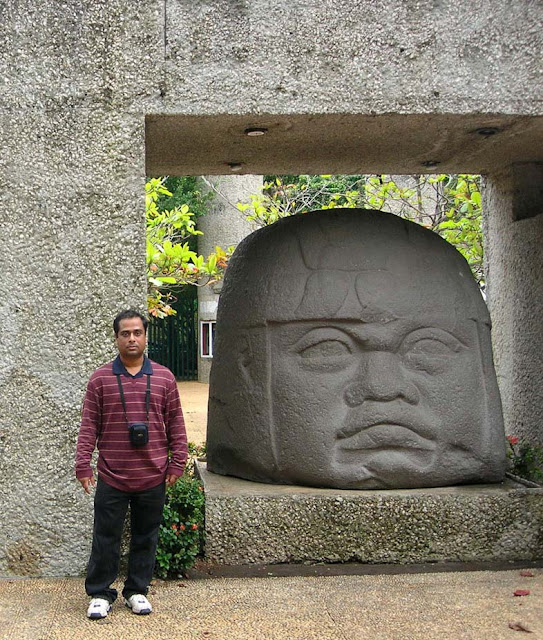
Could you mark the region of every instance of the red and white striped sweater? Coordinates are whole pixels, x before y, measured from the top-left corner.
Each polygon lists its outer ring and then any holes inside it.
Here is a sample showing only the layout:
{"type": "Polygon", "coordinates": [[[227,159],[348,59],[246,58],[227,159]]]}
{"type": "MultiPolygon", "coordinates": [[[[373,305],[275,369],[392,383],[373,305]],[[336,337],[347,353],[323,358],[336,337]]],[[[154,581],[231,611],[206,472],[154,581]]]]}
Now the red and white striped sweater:
{"type": "MultiPolygon", "coordinates": [[[[82,411],[82,417],[76,452],[76,478],[92,477],[91,457],[96,445],[99,452],[97,470],[101,479],[114,488],[128,492],[142,491],[156,486],[165,480],[166,474],[182,475],[188,455],[185,425],[176,382],[172,373],[165,367],[146,359],[152,370],[149,421],[149,443],[142,447],[131,446],[116,377],[113,372],[113,362],[103,365],[92,374],[88,384],[82,411]]],[[[145,400],[147,381],[147,374],[136,377],[121,375],[129,422],[146,422],[145,400]]]]}

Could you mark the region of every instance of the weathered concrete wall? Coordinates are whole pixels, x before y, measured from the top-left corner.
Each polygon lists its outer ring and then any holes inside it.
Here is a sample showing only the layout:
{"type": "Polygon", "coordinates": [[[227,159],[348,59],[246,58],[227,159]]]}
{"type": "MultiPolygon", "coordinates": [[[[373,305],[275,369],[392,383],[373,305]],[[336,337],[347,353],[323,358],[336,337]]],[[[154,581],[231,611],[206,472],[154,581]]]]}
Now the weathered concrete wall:
{"type": "Polygon", "coordinates": [[[127,305],[145,306],[144,239],[144,108],[152,93],[161,51],[157,8],[153,3],[99,2],[24,2],[7,0],[1,7],[2,38],[0,44],[1,109],[0,154],[1,205],[0,210],[0,479],[0,574],[33,575],[79,574],[84,568],[88,557],[91,526],[91,501],[76,482],[72,468],[82,395],[90,372],[114,354],[111,325],[114,314],[127,305]]]}
{"type": "MultiPolygon", "coordinates": [[[[79,409],[86,381],[91,370],[113,354],[110,319],[122,306],[145,304],[143,221],[144,156],[150,173],[224,174],[231,162],[242,162],[243,173],[288,172],[418,172],[422,162],[438,158],[440,171],[485,170],[514,162],[541,160],[543,130],[541,64],[543,6],[530,0],[484,0],[476,5],[466,0],[356,0],[319,1],[211,0],[86,1],[6,0],[0,4],[0,75],[3,84],[0,94],[0,228],[0,574],[77,574],[84,570],[88,552],[91,503],[76,485],[72,470],[79,409]],[[274,135],[256,140],[245,137],[243,130],[265,120],[274,135]],[[490,137],[473,132],[485,124],[502,128],[498,135],[490,137]]],[[[531,378],[520,381],[527,414],[538,416],[542,405],[531,378]]],[[[516,359],[529,358],[520,335],[513,342],[506,329],[499,348],[517,350],[516,359]]],[[[504,317],[516,301],[504,296],[504,317]]],[[[518,267],[527,232],[516,248],[518,267]]]]}
{"type": "Polygon", "coordinates": [[[543,387],[540,382],[543,365],[543,340],[542,329],[543,305],[543,167],[535,165],[521,165],[490,177],[486,180],[484,210],[491,212],[485,218],[486,258],[488,266],[488,302],[493,320],[493,341],[498,379],[503,402],[506,432],[513,435],[524,437],[533,443],[543,446],[543,387]],[[530,217],[522,218],[523,204],[529,207],[530,217]],[[539,207],[536,196],[530,197],[539,191],[539,207]]]}
{"type": "Polygon", "coordinates": [[[515,160],[532,160],[542,155],[543,122],[540,117],[543,88],[540,54],[543,44],[543,4],[527,0],[484,0],[475,4],[466,0],[309,0],[280,1],[252,0],[201,1],[170,0],[166,6],[165,72],[160,110],[148,117],[149,142],[146,162],[156,172],[224,174],[230,163],[241,163],[244,173],[418,173],[427,162],[437,162],[443,172],[482,172],[515,160]],[[269,134],[255,140],[244,135],[245,127],[266,126],[269,134]],[[493,137],[476,133],[495,126],[501,134],[493,137]]]}
{"type": "MultiPolygon", "coordinates": [[[[237,202],[249,201],[249,195],[260,193],[263,182],[262,176],[225,176],[208,177],[209,184],[208,188],[214,192],[214,197],[210,204],[208,214],[198,220],[198,227],[204,234],[198,237],[198,251],[206,257],[219,245],[225,250],[230,246],[236,246],[243,238],[254,230],[253,226],[236,207],[237,202]]],[[[214,285],[198,288],[199,321],[216,320],[218,302],[222,281],[214,285]]],[[[201,338],[199,335],[198,378],[200,382],[208,383],[213,358],[202,357],[200,348],[201,338]]]]}
{"type": "Polygon", "coordinates": [[[541,8],[530,0],[505,1],[483,0],[475,6],[468,0],[323,0],[293,0],[289,2],[258,0],[203,1],[171,0],[167,2],[165,104],[169,111],[182,104],[187,113],[201,114],[204,102],[208,113],[401,113],[468,113],[473,112],[541,114],[536,101],[541,95],[541,67],[533,64],[540,54],[541,8]]]}

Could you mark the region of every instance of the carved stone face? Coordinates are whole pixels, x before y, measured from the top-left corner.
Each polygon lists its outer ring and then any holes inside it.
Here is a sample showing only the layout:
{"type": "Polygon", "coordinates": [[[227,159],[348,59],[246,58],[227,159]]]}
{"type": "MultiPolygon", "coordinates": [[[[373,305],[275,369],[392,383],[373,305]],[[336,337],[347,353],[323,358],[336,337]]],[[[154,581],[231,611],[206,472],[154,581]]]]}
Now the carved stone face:
{"type": "MultiPolygon", "coordinates": [[[[226,284],[225,330],[217,346],[223,348],[216,363],[221,377],[228,376],[228,383],[218,383],[212,371],[208,455],[211,470],[258,480],[339,488],[410,488],[502,480],[504,469],[504,442],[500,403],[492,365],[488,313],[465,262],[443,240],[415,225],[384,214],[351,211],[318,212],[285,227],[284,244],[266,243],[279,259],[283,278],[267,288],[268,300],[254,290],[253,300],[261,305],[264,323],[255,322],[256,313],[246,330],[229,324],[228,306],[235,282],[226,284]],[[221,424],[239,446],[236,452],[220,434],[221,424]],[[213,402],[222,401],[220,411],[213,402]]],[[[239,283],[246,293],[254,272],[239,283]]],[[[222,329],[219,309],[218,330],[222,329]]]]}
{"type": "MultiPolygon", "coordinates": [[[[481,472],[480,452],[484,446],[484,416],[486,408],[480,343],[477,323],[470,319],[458,320],[450,302],[443,296],[438,312],[431,316],[413,309],[412,316],[359,321],[347,320],[319,320],[308,322],[277,323],[271,326],[271,382],[274,432],[280,472],[289,483],[318,485],[325,476],[329,485],[340,487],[375,488],[427,486],[462,482],[466,475],[475,476],[481,472]]],[[[388,309],[393,312],[395,299],[391,297],[388,309]]]]}

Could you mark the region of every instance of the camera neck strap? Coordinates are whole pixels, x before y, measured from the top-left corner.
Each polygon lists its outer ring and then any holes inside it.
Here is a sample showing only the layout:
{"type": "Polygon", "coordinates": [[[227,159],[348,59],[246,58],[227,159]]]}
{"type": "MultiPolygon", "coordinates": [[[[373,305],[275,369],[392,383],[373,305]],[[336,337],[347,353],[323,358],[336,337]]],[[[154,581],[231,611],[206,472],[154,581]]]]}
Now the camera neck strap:
{"type": "MultiPolygon", "coordinates": [[[[146,424],[149,424],[150,405],[151,383],[151,374],[145,374],[147,377],[147,382],[145,402],[146,406],[146,424]]],[[[122,384],[121,379],[121,374],[116,374],[119,390],[125,418],[127,425],[129,424],[127,413],[126,403],[122,384]]]]}

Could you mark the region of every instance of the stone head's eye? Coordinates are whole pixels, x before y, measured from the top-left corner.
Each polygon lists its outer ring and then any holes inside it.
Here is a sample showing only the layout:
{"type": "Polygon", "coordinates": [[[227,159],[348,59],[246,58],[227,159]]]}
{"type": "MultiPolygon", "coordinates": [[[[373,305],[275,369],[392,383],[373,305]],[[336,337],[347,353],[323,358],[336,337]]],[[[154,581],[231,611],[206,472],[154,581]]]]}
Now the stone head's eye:
{"type": "Polygon", "coordinates": [[[351,351],[348,345],[338,340],[333,340],[324,340],[315,344],[303,348],[300,353],[301,357],[305,359],[318,359],[335,358],[349,355],[351,351]]]}
{"type": "Polygon", "coordinates": [[[332,373],[341,371],[352,366],[356,360],[356,344],[349,334],[335,327],[318,327],[309,331],[291,346],[290,352],[296,357],[296,361],[303,369],[324,374],[332,373]]]}
{"type": "Polygon", "coordinates": [[[420,334],[411,337],[403,347],[403,356],[404,364],[413,369],[423,371],[430,374],[437,374],[445,372],[452,364],[455,357],[462,348],[461,343],[449,333],[442,331],[435,335],[428,335],[420,334]]]}
{"type": "Polygon", "coordinates": [[[416,355],[445,356],[454,355],[455,351],[452,347],[439,340],[431,338],[426,338],[418,340],[409,350],[408,353],[416,355]]]}

